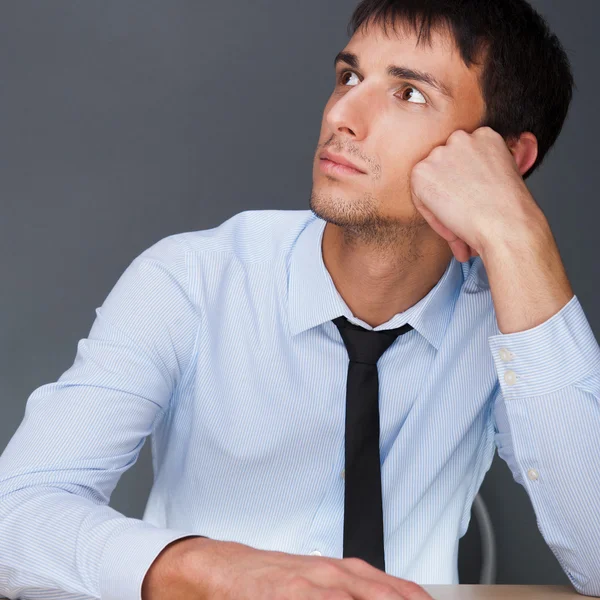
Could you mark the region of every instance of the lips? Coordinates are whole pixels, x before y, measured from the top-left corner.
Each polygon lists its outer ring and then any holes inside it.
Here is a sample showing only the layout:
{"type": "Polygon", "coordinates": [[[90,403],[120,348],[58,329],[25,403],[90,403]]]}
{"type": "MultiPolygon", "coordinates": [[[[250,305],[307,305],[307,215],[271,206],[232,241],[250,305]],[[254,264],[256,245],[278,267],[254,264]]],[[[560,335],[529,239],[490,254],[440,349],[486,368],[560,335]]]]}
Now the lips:
{"type": "Polygon", "coordinates": [[[353,168],[362,173],[365,173],[365,171],[355,164],[341,155],[337,155],[328,151],[321,152],[320,158],[329,160],[339,164],[353,168]]]}

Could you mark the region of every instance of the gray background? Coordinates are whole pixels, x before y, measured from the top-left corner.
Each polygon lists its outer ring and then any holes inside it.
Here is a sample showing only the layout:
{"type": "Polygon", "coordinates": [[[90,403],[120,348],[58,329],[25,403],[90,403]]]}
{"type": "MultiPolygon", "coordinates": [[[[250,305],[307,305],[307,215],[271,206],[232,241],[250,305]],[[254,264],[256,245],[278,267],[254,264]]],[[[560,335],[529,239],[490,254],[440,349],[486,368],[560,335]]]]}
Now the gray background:
{"type": "MultiPolygon", "coordinates": [[[[132,259],[158,240],[173,233],[215,227],[234,214],[247,209],[308,209],[314,154],[319,134],[322,112],[334,84],[333,56],[347,44],[346,25],[356,2],[336,0],[281,1],[104,0],[88,1],[3,0],[0,5],[0,255],[2,259],[2,286],[0,290],[0,448],[4,448],[24,416],[26,400],[35,388],[56,379],[73,363],[78,340],[88,335],[96,310],[132,259]]],[[[599,275],[597,224],[600,214],[593,171],[597,166],[596,140],[600,138],[597,26],[600,4],[597,0],[537,0],[532,3],[546,17],[571,56],[578,88],[564,130],[543,166],[527,183],[549,220],[576,294],[599,340],[600,310],[597,303],[599,275]]],[[[498,583],[569,583],[542,537],[526,490],[516,483],[504,461],[497,455],[480,491],[495,523],[498,545],[498,583]]],[[[153,478],[148,439],[136,464],[122,476],[109,504],[129,517],[141,518],[153,478]]],[[[461,543],[460,568],[462,583],[476,582],[479,560],[475,519],[461,543]]]]}

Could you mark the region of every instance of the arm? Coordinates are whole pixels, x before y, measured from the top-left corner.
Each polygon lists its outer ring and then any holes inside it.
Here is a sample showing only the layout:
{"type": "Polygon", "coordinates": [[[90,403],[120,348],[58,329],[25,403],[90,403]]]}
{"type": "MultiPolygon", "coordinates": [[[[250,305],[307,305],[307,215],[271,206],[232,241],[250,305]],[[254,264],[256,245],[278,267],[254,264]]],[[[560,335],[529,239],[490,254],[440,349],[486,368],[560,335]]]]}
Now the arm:
{"type": "Polygon", "coordinates": [[[458,129],[411,169],[411,187],[414,206],[445,241],[461,263],[479,253],[486,269],[498,324],[498,334],[489,338],[500,384],[494,412],[498,432],[496,439],[500,455],[505,457],[516,479],[526,488],[537,516],[539,528],[579,593],[600,593],[600,521],[597,516],[600,479],[598,470],[600,418],[600,350],[570,285],[547,219],[521,177],[535,161],[538,141],[530,131],[506,140],[490,127],[480,127],[471,133],[458,129]],[[499,355],[502,347],[513,353],[499,355]]]}
{"type": "Polygon", "coordinates": [[[489,337],[489,343],[498,375],[499,388],[493,411],[499,455],[508,463],[516,481],[524,486],[532,502],[540,531],[577,591],[589,595],[600,595],[600,521],[597,517],[600,492],[600,446],[598,435],[600,428],[600,349],[580,304],[571,287],[549,224],[539,207],[531,200],[527,212],[513,211],[518,215],[529,215],[489,230],[481,248],[481,256],[487,273],[498,325],[498,334],[489,337]]]}
{"type": "Polygon", "coordinates": [[[169,543],[193,533],[157,527],[138,519],[128,518],[106,505],[122,473],[135,463],[146,438],[169,410],[170,397],[192,355],[198,323],[197,310],[188,297],[184,242],[175,236],[163,239],[137,257],[125,271],[99,309],[87,339],[80,340],[73,365],[55,382],[38,387],[27,400],[24,418],[0,457],[0,593],[13,598],[38,597],[41,590],[53,592],[62,598],[101,598],[105,600],[140,600],[142,579],[154,559],[169,543]]]}
{"type": "Polygon", "coordinates": [[[507,462],[515,480],[525,488],[532,502],[539,530],[577,591],[582,594],[600,596],[600,522],[597,517],[600,492],[600,444],[598,434],[600,430],[600,350],[576,296],[564,308],[545,322],[529,330],[490,336],[489,341],[499,379],[498,394],[494,401],[495,440],[499,455],[507,462]],[[509,372],[516,373],[516,379],[510,376],[509,372]]]}

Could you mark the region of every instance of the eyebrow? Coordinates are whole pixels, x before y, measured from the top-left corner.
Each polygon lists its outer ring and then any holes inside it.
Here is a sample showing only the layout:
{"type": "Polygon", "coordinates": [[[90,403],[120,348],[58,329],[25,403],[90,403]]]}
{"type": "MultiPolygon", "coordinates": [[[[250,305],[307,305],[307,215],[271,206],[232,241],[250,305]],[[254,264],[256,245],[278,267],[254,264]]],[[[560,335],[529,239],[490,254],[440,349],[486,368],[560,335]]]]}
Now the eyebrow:
{"type": "MultiPolygon", "coordinates": [[[[435,89],[450,100],[454,100],[453,96],[449,88],[441,81],[429,73],[414,69],[405,66],[389,65],[387,69],[388,76],[399,79],[408,79],[424,83],[435,89]]],[[[337,54],[334,60],[334,69],[339,62],[344,62],[355,69],[359,69],[359,60],[357,54],[342,51],[337,54]]]]}

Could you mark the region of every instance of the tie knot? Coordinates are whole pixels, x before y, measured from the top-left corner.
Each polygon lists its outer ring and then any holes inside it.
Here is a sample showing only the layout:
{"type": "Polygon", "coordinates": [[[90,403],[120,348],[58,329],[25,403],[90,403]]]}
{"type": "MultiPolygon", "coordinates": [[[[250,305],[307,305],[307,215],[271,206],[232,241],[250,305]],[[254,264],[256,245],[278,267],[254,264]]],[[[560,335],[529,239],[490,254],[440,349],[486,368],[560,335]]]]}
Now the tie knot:
{"type": "Polygon", "coordinates": [[[348,321],[345,316],[341,316],[332,320],[339,330],[349,355],[350,361],[355,362],[375,365],[384,352],[388,349],[398,336],[408,332],[414,328],[408,323],[398,328],[393,329],[376,331],[363,328],[348,321]]]}

